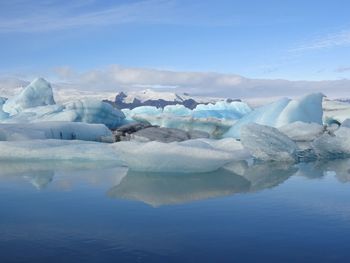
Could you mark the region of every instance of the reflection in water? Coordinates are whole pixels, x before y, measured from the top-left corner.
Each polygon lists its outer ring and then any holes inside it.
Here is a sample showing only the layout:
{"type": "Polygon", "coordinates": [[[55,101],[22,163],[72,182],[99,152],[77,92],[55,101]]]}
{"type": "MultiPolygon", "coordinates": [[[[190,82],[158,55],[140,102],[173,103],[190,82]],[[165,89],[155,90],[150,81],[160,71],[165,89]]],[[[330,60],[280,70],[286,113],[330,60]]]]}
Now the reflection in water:
{"type": "Polygon", "coordinates": [[[124,177],[120,184],[114,187],[108,191],[108,196],[116,198],[124,198],[134,200],[138,200],[156,207],[162,205],[177,204],[197,200],[229,195],[237,193],[251,192],[275,186],[283,182],[297,171],[296,167],[292,166],[284,165],[258,164],[253,166],[248,166],[245,162],[233,163],[226,169],[221,169],[215,172],[200,174],[190,174],[138,173],[129,171],[126,177],[124,177]],[[240,170],[240,174],[235,173],[236,170],[240,170]]]}
{"type": "Polygon", "coordinates": [[[348,246],[350,239],[350,206],[348,202],[350,195],[349,186],[338,182],[349,182],[350,159],[337,161],[305,163],[294,165],[271,163],[254,164],[245,162],[234,162],[214,173],[198,174],[166,174],[136,173],[109,163],[59,162],[0,162],[0,206],[2,212],[0,222],[0,262],[112,262],[116,259],[121,262],[191,262],[195,260],[201,262],[346,262],[350,257],[348,246]],[[187,205],[179,204],[199,200],[187,205]],[[130,202],[124,199],[137,200],[130,202]]]}
{"type": "Polygon", "coordinates": [[[119,185],[115,186],[108,191],[108,196],[115,198],[123,198],[142,201],[153,206],[158,206],[168,204],[174,204],[187,202],[193,200],[205,199],[211,197],[228,195],[240,192],[248,191],[250,187],[250,182],[244,178],[228,171],[224,170],[220,170],[216,172],[201,174],[171,174],[157,173],[159,174],[128,172],[119,185]]]}
{"type": "Polygon", "coordinates": [[[250,164],[244,161],[234,162],[215,172],[199,174],[153,173],[145,173],[129,171],[124,167],[115,167],[115,164],[108,163],[74,162],[0,162],[0,179],[17,178],[16,182],[25,180],[30,182],[38,190],[46,189],[51,183],[59,190],[67,190],[85,181],[92,185],[104,184],[108,197],[141,201],[155,207],[165,205],[178,204],[198,200],[243,193],[254,192],[278,186],[292,176],[303,176],[311,179],[320,178],[329,175],[335,175],[340,182],[348,182],[350,178],[350,160],[334,160],[326,162],[319,162],[301,163],[297,165],[293,165],[282,163],[266,163],[250,164]]]}
{"type": "Polygon", "coordinates": [[[119,184],[119,183],[126,174],[128,168],[122,167],[116,167],[114,163],[106,162],[72,162],[68,161],[26,162],[12,161],[8,162],[0,161],[0,180],[10,179],[18,183],[24,180],[30,182],[33,186],[39,190],[42,190],[46,188],[52,183],[60,190],[69,190],[74,185],[78,185],[83,182],[87,182],[92,185],[104,184],[111,185],[119,184]],[[59,178],[55,182],[55,177],[59,178]]]}

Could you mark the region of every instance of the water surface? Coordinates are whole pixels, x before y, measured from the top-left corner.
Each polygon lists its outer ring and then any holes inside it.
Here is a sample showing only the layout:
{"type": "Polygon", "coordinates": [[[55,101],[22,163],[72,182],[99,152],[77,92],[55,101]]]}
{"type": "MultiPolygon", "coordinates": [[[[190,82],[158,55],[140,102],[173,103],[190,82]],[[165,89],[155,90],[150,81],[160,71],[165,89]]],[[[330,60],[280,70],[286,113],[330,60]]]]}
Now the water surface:
{"type": "Polygon", "coordinates": [[[0,262],[350,262],[350,160],[335,161],[292,165],[264,164],[249,166],[245,163],[236,163],[214,173],[200,174],[164,174],[138,173],[106,163],[0,162],[0,262]]]}

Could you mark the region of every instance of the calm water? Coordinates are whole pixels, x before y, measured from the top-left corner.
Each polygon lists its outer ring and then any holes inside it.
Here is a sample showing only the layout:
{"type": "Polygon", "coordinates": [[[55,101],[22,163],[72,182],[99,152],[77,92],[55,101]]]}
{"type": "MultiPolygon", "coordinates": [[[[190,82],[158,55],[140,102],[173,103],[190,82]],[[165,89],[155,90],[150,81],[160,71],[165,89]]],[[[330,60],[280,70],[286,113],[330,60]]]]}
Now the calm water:
{"type": "Polygon", "coordinates": [[[107,164],[73,163],[0,163],[0,262],[280,262],[350,262],[350,160],[342,160],[325,163],[312,163],[293,166],[264,164],[248,167],[243,163],[231,165],[230,169],[208,174],[148,174],[128,172],[125,168],[117,167],[107,164]]]}

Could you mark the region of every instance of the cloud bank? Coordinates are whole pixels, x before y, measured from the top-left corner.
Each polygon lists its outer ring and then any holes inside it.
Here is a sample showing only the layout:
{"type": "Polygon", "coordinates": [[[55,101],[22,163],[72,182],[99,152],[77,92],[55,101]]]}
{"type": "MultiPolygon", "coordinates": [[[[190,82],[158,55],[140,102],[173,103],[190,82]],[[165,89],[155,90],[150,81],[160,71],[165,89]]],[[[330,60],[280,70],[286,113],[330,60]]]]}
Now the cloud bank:
{"type": "Polygon", "coordinates": [[[208,96],[221,96],[239,98],[249,98],[291,96],[291,97],[300,96],[306,93],[315,92],[322,92],[331,97],[349,97],[350,93],[350,80],[300,81],[291,81],[280,79],[253,79],[234,74],[226,74],[211,72],[199,72],[175,71],[158,69],[142,68],[125,67],[113,65],[106,68],[87,71],[79,73],[68,67],[55,68],[55,72],[59,81],[67,83],[79,89],[101,91],[118,91],[141,90],[147,88],[160,89],[182,93],[185,92],[195,95],[208,96]]]}
{"type": "MultiPolygon", "coordinates": [[[[76,94],[76,91],[86,92],[90,94],[114,94],[120,91],[128,91],[143,90],[147,88],[169,91],[180,93],[188,93],[195,96],[204,96],[237,98],[255,100],[260,99],[264,100],[273,99],[280,97],[296,97],[313,92],[321,92],[332,98],[350,97],[350,80],[346,79],[340,80],[310,81],[292,81],[280,79],[253,79],[234,74],[226,74],[211,72],[199,72],[175,71],[158,69],[125,67],[117,65],[112,65],[103,69],[96,69],[83,72],[78,72],[69,67],[58,67],[53,70],[55,76],[45,77],[52,82],[56,89],[62,91],[66,90],[66,96],[69,92],[76,94]]],[[[0,80],[0,96],[13,93],[13,89],[19,85],[23,86],[26,82],[19,80],[4,78],[0,80]]]]}

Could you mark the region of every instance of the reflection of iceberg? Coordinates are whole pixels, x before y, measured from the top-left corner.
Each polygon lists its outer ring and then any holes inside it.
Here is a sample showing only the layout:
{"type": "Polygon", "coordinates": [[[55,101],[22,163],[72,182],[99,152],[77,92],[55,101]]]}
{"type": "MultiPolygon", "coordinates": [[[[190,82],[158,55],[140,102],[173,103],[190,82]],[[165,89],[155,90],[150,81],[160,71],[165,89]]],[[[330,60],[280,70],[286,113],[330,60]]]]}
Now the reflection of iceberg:
{"type": "Polygon", "coordinates": [[[133,200],[138,200],[153,206],[158,207],[156,206],[184,203],[191,201],[198,200],[247,192],[254,191],[276,186],[284,181],[298,170],[295,167],[286,165],[282,166],[271,166],[271,164],[259,164],[251,167],[245,166],[242,176],[235,173],[227,169],[221,169],[215,172],[199,174],[189,174],[141,173],[129,171],[127,175],[119,184],[108,191],[108,196],[115,198],[123,198],[133,200]]]}
{"type": "MultiPolygon", "coordinates": [[[[248,166],[245,161],[241,161],[240,164],[241,166],[246,167],[242,172],[241,176],[243,177],[251,183],[250,191],[256,191],[265,189],[275,187],[283,182],[298,171],[298,169],[296,166],[285,163],[259,163],[254,165],[248,166]]],[[[233,170],[231,166],[235,163],[225,167],[225,168],[229,170],[233,170]]]]}
{"type": "Polygon", "coordinates": [[[50,170],[46,171],[38,171],[32,174],[28,174],[23,176],[24,178],[28,179],[31,184],[36,188],[39,190],[41,190],[47,187],[50,182],[52,182],[54,175],[54,171],[50,170]]]}
{"type": "Polygon", "coordinates": [[[126,177],[122,180],[120,184],[114,187],[108,191],[108,196],[113,197],[122,198],[141,201],[154,206],[183,203],[194,200],[198,200],[213,197],[233,194],[234,193],[249,191],[250,182],[237,175],[224,170],[220,170],[214,173],[196,174],[171,174],[159,173],[155,174],[149,173],[141,173],[129,171],[126,177]]]}
{"type": "Polygon", "coordinates": [[[321,161],[315,163],[315,169],[317,169],[322,172],[323,172],[323,175],[335,175],[335,176],[339,181],[344,183],[349,182],[350,182],[350,159],[337,159],[339,160],[321,161]]]}
{"type": "Polygon", "coordinates": [[[114,163],[110,162],[58,161],[35,161],[31,162],[19,161],[0,161],[0,180],[14,179],[20,183],[24,179],[30,182],[33,186],[39,190],[46,188],[49,184],[53,182],[53,178],[58,177],[55,181],[54,187],[57,187],[61,190],[65,190],[75,184],[80,184],[85,181],[92,185],[103,184],[107,184],[107,186],[120,184],[120,182],[126,174],[127,168],[118,166],[114,163]]]}

